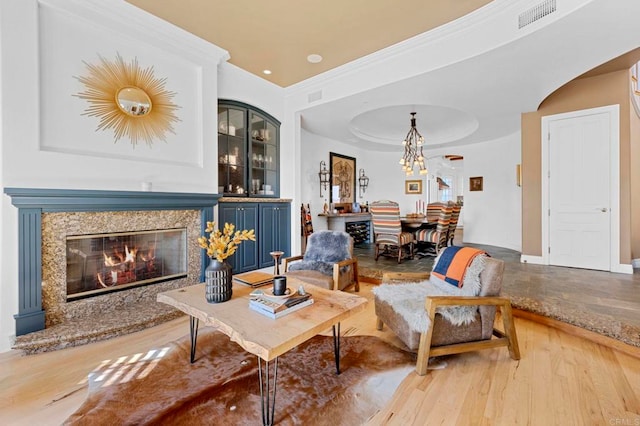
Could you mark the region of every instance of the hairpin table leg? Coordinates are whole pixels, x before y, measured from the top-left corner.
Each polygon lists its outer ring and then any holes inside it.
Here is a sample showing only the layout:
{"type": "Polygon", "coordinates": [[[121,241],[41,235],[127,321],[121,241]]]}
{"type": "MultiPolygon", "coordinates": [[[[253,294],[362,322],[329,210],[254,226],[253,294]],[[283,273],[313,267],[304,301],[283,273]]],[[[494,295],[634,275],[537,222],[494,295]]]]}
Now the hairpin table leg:
{"type": "Polygon", "coordinates": [[[340,373],[340,323],[337,323],[337,333],[336,330],[336,325],[333,326],[334,352],[335,361],[336,367],[336,374],[339,375],[340,373]]]}
{"type": "Polygon", "coordinates": [[[191,345],[190,352],[190,362],[193,363],[195,362],[195,357],[197,337],[199,321],[197,317],[190,316],[190,341],[191,345]]]}
{"type": "Polygon", "coordinates": [[[258,355],[258,368],[260,389],[262,416],[262,421],[264,426],[270,426],[274,424],[275,405],[277,376],[278,362],[278,358],[276,357],[273,364],[273,376],[271,382],[273,387],[270,387],[269,372],[270,361],[263,361],[258,355]]]}

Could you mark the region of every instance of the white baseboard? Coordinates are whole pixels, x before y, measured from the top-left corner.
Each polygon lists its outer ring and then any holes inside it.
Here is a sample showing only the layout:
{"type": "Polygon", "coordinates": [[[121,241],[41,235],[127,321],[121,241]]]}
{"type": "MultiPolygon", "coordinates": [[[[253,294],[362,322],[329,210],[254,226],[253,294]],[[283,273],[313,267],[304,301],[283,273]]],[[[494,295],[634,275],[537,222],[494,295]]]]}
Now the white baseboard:
{"type": "MultiPolygon", "coordinates": [[[[610,272],[618,273],[633,274],[633,268],[640,268],[640,259],[634,259],[632,264],[619,264],[611,266],[610,272]]],[[[533,264],[546,265],[543,257],[541,256],[521,255],[521,263],[529,263],[533,264]]]]}
{"type": "Polygon", "coordinates": [[[616,265],[612,265],[611,269],[611,273],[612,272],[618,273],[633,274],[633,268],[632,264],[618,264],[616,265]]]}
{"type": "Polygon", "coordinates": [[[545,264],[542,256],[521,255],[521,263],[525,263],[538,264],[542,265],[545,264]]]}

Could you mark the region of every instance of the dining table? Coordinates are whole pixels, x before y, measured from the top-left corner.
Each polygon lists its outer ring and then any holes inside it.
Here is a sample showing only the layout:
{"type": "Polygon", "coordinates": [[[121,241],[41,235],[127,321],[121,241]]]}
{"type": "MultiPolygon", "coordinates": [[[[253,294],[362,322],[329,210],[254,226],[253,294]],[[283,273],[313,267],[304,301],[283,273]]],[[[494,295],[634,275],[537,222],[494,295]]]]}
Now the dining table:
{"type": "Polygon", "coordinates": [[[430,219],[426,216],[413,217],[405,216],[401,216],[400,218],[403,228],[410,228],[414,229],[423,228],[431,228],[437,226],[437,220],[430,219]]]}

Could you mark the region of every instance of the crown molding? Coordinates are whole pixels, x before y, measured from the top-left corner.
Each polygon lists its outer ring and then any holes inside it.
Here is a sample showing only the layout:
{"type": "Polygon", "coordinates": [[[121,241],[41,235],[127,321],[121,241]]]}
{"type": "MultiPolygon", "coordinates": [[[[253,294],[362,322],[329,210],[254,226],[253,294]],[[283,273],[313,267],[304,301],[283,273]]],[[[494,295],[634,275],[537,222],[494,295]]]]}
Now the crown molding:
{"type": "Polygon", "coordinates": [[[134,36],[136,40],[145,42],[163,49],[172,51],[197,63],[207,62],[216,66],[230,58],[229,52],[147,12],[123,0],[37,0],[39,7],[49,7],[55,10],[90,21],[94,25],[102,27],[109,31],[122,30],[125,35],[134,36]]]}

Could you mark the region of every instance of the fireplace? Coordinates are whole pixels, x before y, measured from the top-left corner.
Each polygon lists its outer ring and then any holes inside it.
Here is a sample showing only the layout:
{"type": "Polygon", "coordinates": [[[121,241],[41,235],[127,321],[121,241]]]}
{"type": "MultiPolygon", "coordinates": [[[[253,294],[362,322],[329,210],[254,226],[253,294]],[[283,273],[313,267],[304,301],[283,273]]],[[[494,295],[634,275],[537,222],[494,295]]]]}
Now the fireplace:
{"type": "Polygon", "coordinates": [[[66,241],[66,297],[68,301],[155,283],[187,277],[187,228],[179,229],[169,229],[87,235],[67,236],[66,241]]]}
{"type": "MultiPolygon", "coordinates": [[[[208,222],[213,220],[213,209],[216,204],[219,194],[19,188],[5,188],[4,192],[11,197],[11,203],[18,208],[18,279],[19,311],[14,317],[16,321],[16,348],[25,349],[28,353],[96,341],[139,330],[168,319],[173,313],[157,312],[163,308],[156,301],[156,293],[203,282],[207,257],[196,242],[208,222]],[[127,283],[116,266],[103,271],[99,265],[105,263],[105,254],[116,265],[119,254],[132,256],[131,249],[136,246],[136,270],[148,258],[151,241],[168,240],[162,244],[162,275],[139,279],[127,283]],[[104,284],[109,290],[92,295],[98,276],[99,269],[104,284]],[[84,255],[88,258],[85,271],[95,273],[95,281],[77,276],[84,266],[84,255]],[[71,286],[81,290],[67,295],[67,275],[76,274],[75,281],[71,286]],[[125,242],[125,248],[110,247],[111,241],[125,242]],[[79,267],[66,264],[83,259],[79,267]],[[147,246],[141,252],[136,245],[147,246]],[[89,247],[82,246],[86,237],[89,247]]],[[[159,246],[155,246],[155,259],[160,262],[159,246]]],[[[134,275],[129,265],[120,265],[125,270],[129,268],[129,277],[134,275]]]]}

